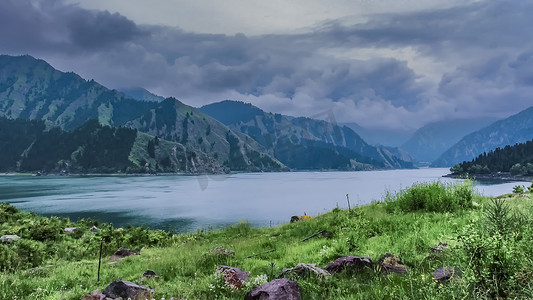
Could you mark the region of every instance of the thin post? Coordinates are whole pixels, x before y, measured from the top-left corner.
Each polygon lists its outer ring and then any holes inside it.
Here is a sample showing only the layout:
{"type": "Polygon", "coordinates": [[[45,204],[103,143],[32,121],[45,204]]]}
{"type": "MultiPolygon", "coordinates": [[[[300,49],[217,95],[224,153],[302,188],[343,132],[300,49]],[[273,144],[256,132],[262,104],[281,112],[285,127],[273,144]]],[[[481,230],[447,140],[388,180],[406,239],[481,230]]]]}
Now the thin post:
{"type": "Polygon", "coordinates": [[[98,283],[100,279],[100,275],[101,261],[102,253],[103,243],[104,239],[103,238],[101,239],[100,248],[99,258],[98,271],[98,281],[97,279],[98,283]]]}
{"type": "Polygon", "coordinates": [[[349,198],[349,194],[346,194],[347,201],[348,205],[348,209],[351,210],[349,198]]]}

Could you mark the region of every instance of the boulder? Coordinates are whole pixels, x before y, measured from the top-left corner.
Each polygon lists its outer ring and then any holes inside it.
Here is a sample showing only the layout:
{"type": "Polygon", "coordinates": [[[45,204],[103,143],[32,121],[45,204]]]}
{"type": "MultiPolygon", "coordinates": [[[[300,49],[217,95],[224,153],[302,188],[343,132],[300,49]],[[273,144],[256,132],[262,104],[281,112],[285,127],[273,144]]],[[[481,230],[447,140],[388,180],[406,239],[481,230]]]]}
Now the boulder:
{"type": "Polygon", "coordinates": [[[433,272],[433,280],[435,280],[439,282],[444,282],[454,278],[457,278],[461,276],[461,271],[460,269],[456,267],[446,266],[447,267],[443,267],[439,268],[433,272]]]}
{"type": "Polygon", "coordinates": [[[210,254],[217,255],[232,257],[236,256],[235,255],[235,252],[232,250],[221,247],[216,247],[210,251],[210,254]]]}
{"type": "Polygon", "coordinates": [[[151,270],[147,270],[143,273],[142,278],[156,278],[160,277],[154,272],[156,271],[151,270]]]}
{"type": "Polygon", "coordinates": [[[348,256],[342,257],[337,259],[325,268],[325,270],[332,274],[340,272],[346,269],[348,270],[357,271],[366,268],[372,268],[372,262],[370,257],[348,256]]]}
{"type": "Polygon", "coordinates": [[[21,238],[17,235],[3,235],[5,236],[1,236],[0,239],[3,242],[12,242],[21,238]]]}
{"type": "Polygon", "coordinates": [[[381,257],[379,261],[379,265],[381,272],[387,273],[391,273],[404,274],[407,272],[407,267],[403,264],[399,258],[389,253],[386,253],[381,257]]]}
{"type": "Polygon", "coordinates": [[[296,267],[292,268],[284,268],[280,277],[294,276],[301,277],[308,277],[312,275],[316,276],[317,277],[323,277],[332,276],[329,272],[324,269],[316,267],[316,265],[315,264],[311,264],[299,263],[296,267]]]}
{"type": "Polygon", "coordinates": [[[276,279],[269,282],[254,289],[246,294],[245,300],[300,300],[301,298],[299,287],[297,282],[283,278],[281,279],[276,279]]]}
{"type": "Polygon", "coordinates": [[[110,259],[113,261],[129,256],[135,255],[139,255],[140,254],[130,249],[120,247],[111,257],[110,259]]]}
{"type": "Polygon", "coordinates": [[[137,284],[132,282],[121,280],[116,280],[105,288],[103,294],[107,297],[114,299],[121,297],[122,299],[141,300],[152,299],[153,295],[152,290],[145,286],[137,284]]]}
{"type": "Polygon", "coordinates": [[[242,270],[238,268],[220,265],[217,266],[217,271],[222,273],[224,277],[224,279],[227,285],[235,287],[236,289],[240,289],[245,281],[250,278],[250,276],[249,272],[245,271],[242,270]]]}

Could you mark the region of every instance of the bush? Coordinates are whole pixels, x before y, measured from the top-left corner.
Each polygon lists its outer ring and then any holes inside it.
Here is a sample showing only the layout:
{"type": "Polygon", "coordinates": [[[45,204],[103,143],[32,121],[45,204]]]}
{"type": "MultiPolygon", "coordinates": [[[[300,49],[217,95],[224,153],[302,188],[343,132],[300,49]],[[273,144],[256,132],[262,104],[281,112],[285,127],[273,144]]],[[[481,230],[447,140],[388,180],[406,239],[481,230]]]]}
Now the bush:
{"type": "MultiPolygon", "coordinates": [[[[514,278],[524,265],[523,249],[519,249],[522,238],[520,232],[530,224],[530,217],[519,214],[513,213],[508,203],[502,199],[492,199],[487,207],[481,222],[473,222],[464,228],[458,239],[469,264],[466,274],[466,279],[472,283],[474,287],[473,293],[476,298],[507,298],[515,287],[514,278]]],[[[531,242],[527,241],[527,249],[529,246],[531,242]]]]}
{"type": "Polygon", "coordinates": [[[419,211],[438,212],[450,212],[465,208],[471,208],[474,194],[471,180],[466,180],[461,184],[445,184],[438,181],[431,183],[421,183],[413,185],[409,189],[403,190],[396,194],[386,194],[385,201],[389,212],[396,210],[407,212],[419,211]]]}

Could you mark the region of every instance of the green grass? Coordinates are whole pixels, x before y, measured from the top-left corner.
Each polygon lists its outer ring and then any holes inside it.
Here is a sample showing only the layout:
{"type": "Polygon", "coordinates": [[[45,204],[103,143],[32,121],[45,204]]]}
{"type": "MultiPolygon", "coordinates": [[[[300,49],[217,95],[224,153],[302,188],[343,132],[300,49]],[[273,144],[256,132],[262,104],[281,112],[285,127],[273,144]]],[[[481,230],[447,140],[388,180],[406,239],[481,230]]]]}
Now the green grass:
{"type": "MultiPolygon", "coordinates": [[[[390,198],[385,203],[377,203],[348,210],[337,209],[314,218],[273,228],[253,228],[245,221],[221,230],[176,235],[139,228],[129,228],[119,231],[101,224],[99,233],[92,233],[88,229],[90,222],[75,224],[84,229],[74,237],[62,233],[49,235],[55,240],[33,241],[28,247],[42,247],[49,257],[42,257],[35,262],[19,257],[21,261],[0,273],[0,299],[78,299],[96,289],[103,289],[114,280],[123,279],[143,284],[155,290],[155,299],[175,297],[179,299],[243,299],[250,286],[240,290],[228,289],[214,274],[217,265],[222,264],[240,268],[251,273],[252,278],[273,280],[279,275],[283,268],[292,267],[299,263],[314,263],[323,268],[338,257],[349,255],[369,256],[376,264],[382,254],[391,253],[401,258],[408,267],[407,275],[381,274],[376,268],[358,273],[341,273],[328,278],[310,278],[298,279],[303,299],[441,299],[506,297],[533,298],[533,262],[529,257],[533,243],[531,210],[533,201],[530,197],[513,197],[500,200],[512,210],[504,216],[494,213],[494,200],[472,195],[470,203],[450,211],[447,205],[441,206],[442,211],[420,209],[406,212],[400,209],[391,209],[391,203],[402,200],[390,198]],[[461,278],[445,283],[437,283],[432,280],[432,271],[445,265],[458,266],[464,272],[461,278]],[[139,256],[128,257],[115,264],[109,263],[109,256],[119,246],[144,248],[139,256]],[[107,240],[104,245],[105,255],[99,283],[97,277],[99,242],[104,236],[107,240]],[[492,218],[506,219],[506,236],[497,236],[492,229],[497,228],[492,218]],[[211,254],[211,250],[219,246],[236,251],[234,258],[211,254]],[[449,247],[443,254],[431,254],[429,250],[440,242],[449,243],[449,247]],[[160,277],[153,279],[140,279],[141,275],[148,269],[154,270],[160,277]],[[327,237],[319,236],[302,242],[301,240],[321,230],[326,230],[331,234],[327,237]]],[[[442,187],[433,183],[418,185],[412,188],[425,190],[428,199],[442,191],[442,187]]],[[[461,186],[446,186],[445,192],[457,197],[457,190],[472,192],[468,182],[461,186]]],[[[14,218],[3,222],[0,234],[12,234],[15,227],[14,218]]],[[[17,224],[28,224],[41,218],[31,214],[18,212],[13,216],[28,220],[17,224]]],[[[29,226],[17,225],[22,237],[31,237],[29,226]]],[[[67,225],[68,221],[55,219],[51,226],[67,225]]],[[[12,208],[3,204],[0,208],[0,218],[7,216],[1,212],[12,208]]],[[[4,246],[2,255],[10,251],[4,246]]],[[[398,195],[410,193],[408,189],[398,195]]],[[[16,244],[6,246],[16,248],[16,244]]]]}

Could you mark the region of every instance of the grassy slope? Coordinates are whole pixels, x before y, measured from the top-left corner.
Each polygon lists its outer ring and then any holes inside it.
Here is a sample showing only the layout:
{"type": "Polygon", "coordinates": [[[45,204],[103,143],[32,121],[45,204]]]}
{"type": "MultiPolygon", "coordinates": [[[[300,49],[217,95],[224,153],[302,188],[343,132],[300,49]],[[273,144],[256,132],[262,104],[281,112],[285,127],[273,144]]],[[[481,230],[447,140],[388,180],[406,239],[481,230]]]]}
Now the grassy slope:
{"type": "MultiPolygon", "coordinates": [[[[249,288],[238,291],[227,288],[213,276],[217,264],[229,265],[249,271],[253,278],[265,274],[269,280],[278,276],[284,267],[293,267],[298,263],[315,263],[320,267],[324,267],[338,257],[347,255],[370,256],[375,264],[382,254],[389,252],[399,256],[409,269],[406,275],[382,275],[376,268],[356,274],[340,274],[324,279],[298,279],[303,299],[445,299],[478,297],[488,291],[476,290],[481,285],[472,273],[473,257],[469,256],[458,236],[467,236],[464,231],[471,227],[483,228],[490,199],[476,196],[474,208],[443,213],[418,211],[406,213],[390,210],[390,203],[378,203],[349,210],[336,210],[314,218],[273,228],[251,228],[245,221],[220,231],[191,233],[172,236],[166,233],[130,228],[120,231],[108,229],[107,234],[113,241],[105,243],[106,256],[101,270],[101,280],[97,283],[97,251],[102,233],[84,232],[81,237],[64,239],[57,243],[73,242],[81,254],[83,248],[90,249],[86,258],[68,259],[69,253],[58,254],[42,262],[43,267],[29,270],[22,269],[0,274],[0,299],[78,299],[96,289],[104,289],[112,280],[123,279],[143,284],[155,289],[155,299],[175,297],[182,299],[210,299],[217,298],[242,299],[249,288]],[[109,255],[118,244],[137,245],[135,239],[142,239],[147,246],[140,256],[127,257],[116,264],[109,264],[109,255]],[[464,273],[462,279],[443,284],[435,283],[431,278],[434,270],[445,265],[460,266],[464,273]],[[209,254],[210,250],[218,246],[235,250],[235,257],[225,257],[209,254]],[[450,249],[440,256],[430,256],[430,249],[440,242],[450,243],[450,249]],[[331,237],[318,237],[302,242],[304,238],[320,230],[328,230],[331,237]],[[154,270],[160,277],[155,279],[140,279],[141,275],[148,269],[154,270]]],[[[533,264],[524,254],[530,252],[531,236],[528,228],[524,227],[513,233],[506,262],[513,271],[512,281],[507,280],[507,296],[533,297],[531,274],[526,272],[533,264]]],[[[529,195],[525,197],[512,197],[505,200],[514,210],[523,212],[530,225],[532,200],[529,195]]],[[[481,241],[486,249],[492,249],[481,241]]]]}

